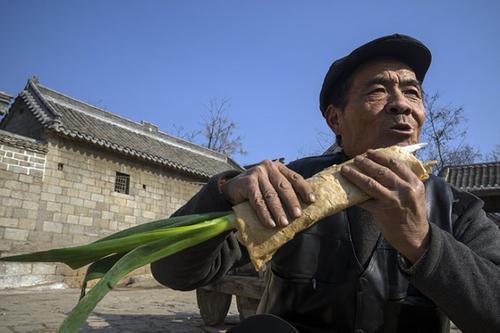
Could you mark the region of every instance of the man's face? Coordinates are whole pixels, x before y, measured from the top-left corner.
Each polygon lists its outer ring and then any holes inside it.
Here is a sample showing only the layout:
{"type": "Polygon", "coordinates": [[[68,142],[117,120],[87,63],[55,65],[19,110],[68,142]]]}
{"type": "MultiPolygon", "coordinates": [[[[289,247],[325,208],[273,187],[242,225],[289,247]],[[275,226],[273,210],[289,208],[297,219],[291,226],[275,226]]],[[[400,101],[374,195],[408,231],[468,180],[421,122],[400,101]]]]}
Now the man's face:
{"type": "Polygon", "coordinates": [[[381,59],[361,65],[353,74],[351,85],[347,95],[347,103],[343,111],[330,105],[327,110],[327,122],[334,132],[342,137],[342,145],[346,154],[351,157],[365,152],[367,149],[385,147],[393,145],[408,145],[417,143],[425,117],[421,87],[413,71],[406,65],[396,60],[386,59],[381,59]]]}

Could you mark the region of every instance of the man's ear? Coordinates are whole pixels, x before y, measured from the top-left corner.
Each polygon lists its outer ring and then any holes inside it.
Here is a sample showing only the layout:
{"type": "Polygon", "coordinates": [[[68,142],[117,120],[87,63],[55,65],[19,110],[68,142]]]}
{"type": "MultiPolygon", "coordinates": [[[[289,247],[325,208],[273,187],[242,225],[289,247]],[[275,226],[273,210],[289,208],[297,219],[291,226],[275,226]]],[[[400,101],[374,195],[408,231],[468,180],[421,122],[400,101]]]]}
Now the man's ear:
{"type": "Polygon", "coordinates": [[[341,114],[342,110],[340,108],[334,107],[331,103],[327,108],[325,112],[325,118],[328,125],[336,135],[342,135],[342,125],[341,114]]]}

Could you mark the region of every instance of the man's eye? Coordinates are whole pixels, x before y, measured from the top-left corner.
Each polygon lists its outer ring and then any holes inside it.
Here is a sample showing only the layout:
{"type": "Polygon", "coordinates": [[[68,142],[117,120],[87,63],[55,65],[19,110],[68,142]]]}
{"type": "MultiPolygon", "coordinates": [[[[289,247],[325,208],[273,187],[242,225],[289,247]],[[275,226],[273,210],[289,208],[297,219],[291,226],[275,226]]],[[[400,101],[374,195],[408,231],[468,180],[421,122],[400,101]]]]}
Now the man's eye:
{"type": "Polygon", "coordinates": [[[416,89],[408,89],[404,91],[405,94],[410,95],[417,97],[421,98],[420,97],[420,92],[416,89]]]}
{"type": "Polygon", "coordinates": [[[369,90],[368,94],[370,95],[380,93],[385,93],[385,88],[381,87],[376,87],[378,88],[374,88],[370,90],[369,90]]]}

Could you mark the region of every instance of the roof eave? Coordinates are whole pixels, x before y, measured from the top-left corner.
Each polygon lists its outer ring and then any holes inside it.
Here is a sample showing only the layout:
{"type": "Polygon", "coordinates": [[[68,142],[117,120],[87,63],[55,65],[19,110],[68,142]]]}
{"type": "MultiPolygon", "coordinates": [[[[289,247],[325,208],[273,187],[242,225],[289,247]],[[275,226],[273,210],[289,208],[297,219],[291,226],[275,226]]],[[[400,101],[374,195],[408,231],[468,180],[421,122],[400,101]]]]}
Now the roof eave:
{"type": "MultiPolygon", "coordinates": [[[[92,137],[86,134],[66,128],[62,123],[60,114],[50,104],[45,98],[38,88],[38,79],[35,77],[29,79],[25,88],[17,98],[21,98],[28,107],[35,117],[42,125],[46,129],[57,134],[71,139],[75,139],[98,146],[105,149],[146,161],[159,165],[165,166],[174,170],[180,171],[188,175],[199,177],[206,180],[213,176],[203,171],[191,168],[158,156],[138,151],[134,149],[122,146],[106,140],[92,137]]],[[[235,169],[242,170],[242,168],[233,160],[226,156],[226,163],[235,169]]]]}
{"type": "Polygon", "coordinates": [[[95,138],[83,133],[79,133],[60,126],[56,127],[50,127],[49,130],[57,135],[67,138],[84,142],[89,143],[113,152],[136,158],[142,161],[146,161],[157,165],[161,165],[177,171],[180,171],[188,175],[199,177],[207,180],[213,176],[195,169],[189,168],[163,158],[145,153],[104,140],[95,138]]]}

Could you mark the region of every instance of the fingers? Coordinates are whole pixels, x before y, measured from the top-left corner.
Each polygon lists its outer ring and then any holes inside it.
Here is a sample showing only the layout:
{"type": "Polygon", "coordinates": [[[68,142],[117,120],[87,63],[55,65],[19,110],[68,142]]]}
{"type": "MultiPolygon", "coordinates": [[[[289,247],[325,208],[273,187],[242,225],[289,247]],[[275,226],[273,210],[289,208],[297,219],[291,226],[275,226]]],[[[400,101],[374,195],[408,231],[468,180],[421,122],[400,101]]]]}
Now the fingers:
{"type": "Polygon", "coordinates": [[[385,199],[390,198],[392,194],[390,190],[383,186],[373,178],[366,175],[352,167],[346,165],[341,168],[341,174],[350,181],[357,186],[364,192],[370,196],[376,199],[385,199]]]}
{"type": "Polygon", "coordinates": [[[364,174],[372,178],[382,185],[387,188],[392,189],[396,188],[402,181],[391,169],[362,156],[357,156],[354,160],[354,165],[364,174]]]}
{"type": "Polygon", "coordinates": [[[274,195],[271,190],[272,189],[264,169],[259,166],[257,166],[227,181],[221,186],[221,190],[228,201],[235,205],[243,202],[247,200],[264,226],[271,228],[275,227],[276,224],[269,210],[268,209],[266,200],[272,204],[274,195]],[[267,184],[260,185],[261,181],[267,182],[267,184]],[[263,193],[265,193],[265,198],[263,193]]]}
{"type": "Polygon", "coordinates": [[[371,212],[376,210],[379,209],[380,202],[375,199],[371,199],[362,203],[357,205],[367,211],[371,212]]]}
{"type": "MultiPolygon", "coordinates": [[[[291,185],[283,175],[281,175],[272,161],[265,161],[248,171],[249,177],[251,184],[239,184],[246,189],[246,195],[250,204],[256,213],[260,221],[267,227],[272,228],[276,226],[284,226],[288,225],[288,219],[283,206],[292,207],[297,207],[296,203],[297,199],[295,193],[290,193],[291,185]],[[287,202],[285,205],[282,200],[287,202]]],[[[294,216],[293,212],[290,216],[294,216]]]]}
{"type": "Polygon", "coordinates": [[[267,223],[271,226],[284,226],[288,225],[288,220],[279,196],[272,184],[268,179],[262,179],[260,183],[259,183],[261,191],[263,197],[268,211],[270,213],[271,219],[270,223],[267,223]]]}
{"type": "Polygon", "coordinates": [[[268,203],[272,205],[275,204],[274,197],[277,197],[273,191],[264,168],[259,165],[247,171],[247,175],[242,179],[240,181],[233,184],[234,187],[243,192],[243,197],[246,198],[253,209],[264,226],[271,228],[275,227],[276,223],[274,220],[268,207],[268,203]],[[260,184],[264,182],[266,184],[260,184]]]}
{"type": "Polygon", "coordinates": [[[281,174],[283,174],[292,186],[295,192],[299,195],[303,202],[310,204],[316,200],[311,186],[304,178],[297,173],[282,164],[277,167],[280,169],[281,174]]]}
{"type": "Polygon", "coordinates": [[[255,168],[258,186],[252,186],[249,195],[250,203],[265,226],[271,227],[278,226],[284,227],[290,223],[288,217],[294,219],[300,217],[302,214],[299,198],[303,199],[306,203],[310,203],[315,200],[313,195],[311,186],[299,175],[278,162],[265,161],[255,168]]]}
{"type": "Polygon", "coordinates": [[[252,207],[256,213],[259,219],[263,224],[263,225],[267,227],[272,228],[276,226],[276,224],[267,208],[266,202],[259,189],[253,196],[249,198],[249,202],[252,207]]]}
{"type": "Polygon", "coordinates": [[[423,191],[423,184],[417,176],[412,172],[410,168],[398,161],[372,150],[368,150],[366,157],[358,156],[354,159],[354,167],[348,166],[343,167],[342,174],[349,180],[373,198],[388,202],[392,202],[399,205],[403,202],[411,202],[412,197],[423,191]]]}
{"type": "Polygon", "coordinates": [[[413,173],[411,169],[402,163],[394,159],[374,150],[367,150],[367,157],[373,161],[388,168],[398,176],[402,179],[411,184],[415,184],[415,182],[420,182],[420,179],[413,173]]]}
{"type": "Polygon", "coordinates": [[[229,201],[235,204],[248,200],[250,204],[263,224],[268,227],[285,226],[289,224],[289,218],[295,219],[301,216],[301,204],[299,198],[306,203],[311,203],[315,201],[310,184],[306,181],[300,175],[289,169],[280,162],[265,161],[255,167],[250,169],[246,172],[225,182],[221,187],[222,192],[225,194],[229,201]]]}
{"type": "MultiPolygon", "coordinates": [[[[269,179],[275,190],[276,190],[279,197],[280,201],[286,209],[290,217],[297,218],[301,216],[301,206],[297,195],[294,190],[293,186],[287,178],[280,172],[280,168],[281,163],[275,167],[271,165],[268,169],[268,173],[269,179]]],[[[288,223],[286,216],[282,216],[284,217],[279,217],[283,223],[278,223],[281,225],[287,225],[288,223]]],[[[281,212],[278,208],[278,212],[281,213],[281,212]]],[[[283,171],[286,167],[281,169],[283,171]]]]}

